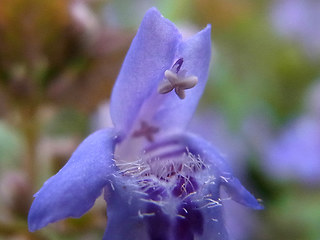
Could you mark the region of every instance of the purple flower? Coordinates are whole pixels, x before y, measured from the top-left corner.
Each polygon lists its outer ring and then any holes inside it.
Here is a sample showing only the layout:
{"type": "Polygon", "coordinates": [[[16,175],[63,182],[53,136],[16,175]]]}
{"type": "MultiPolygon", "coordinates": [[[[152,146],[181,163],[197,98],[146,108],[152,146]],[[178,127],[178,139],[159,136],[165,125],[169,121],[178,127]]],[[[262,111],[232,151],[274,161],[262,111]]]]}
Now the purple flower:
{"type": "Polygon", "coordinates": [[[294,119],[288,124],[286,124],[279,134],[274,137],[269,137],[262,150],[262,155],[264,156],[263,167],[269,175],[278,180],[291,181],[297,181],[304,184],[311,185],[316,185],[320,183],[320,110],[320,81],[317,81],[311,85],[305,99],[306,104],[304,113],[294,119]]]}
{"type": "Polygon", "coordinates": [[[278,0],[274,1],[271,7],[271,22],[277,32],[287,38],[292,39],[300,43],[306,51],[311,57],[318,57],[320,53],[320,32],[318,27],[320,23],[320,1],[300,0],[278,0]]]}
{"type": "Polygon", "coordinates": [[[265,168],[269,174],[278,179],[289,180],[297,180],[308,184],[319,183],[320,179],[319,173],[320,169],[320,120],[310,116],[304,116],[299,118],[292,124],[287,127],[275,141],[267,145],[266,151],[265,168]]]}
{"type": "Polygon", "coordinates": [[[186,132],[185,128],[194,112],[207,80],[211,49],[210,25],[189,39],[183,40],[176,27],[153,8],[147,12],[128,52],[112,93],[110,111],[115,128],[97,131],[84,140],[74,153],[66,165],[54,176],[49,179],[35,196],[29,215],[29,230],[34,231],[58,220],[69,217],[79,217],[92,207],[96,199],[104,189],[107,206],[108,222],[104,239],[120,240],[175,239],[227,239],[222,217],[222,201],[220,197],[220,189],[223,185],[231,199],[253,209],[261,209],[259,203],[241,184],[233,175],[225,161],[209,143],[199,137],[186,132]]]}

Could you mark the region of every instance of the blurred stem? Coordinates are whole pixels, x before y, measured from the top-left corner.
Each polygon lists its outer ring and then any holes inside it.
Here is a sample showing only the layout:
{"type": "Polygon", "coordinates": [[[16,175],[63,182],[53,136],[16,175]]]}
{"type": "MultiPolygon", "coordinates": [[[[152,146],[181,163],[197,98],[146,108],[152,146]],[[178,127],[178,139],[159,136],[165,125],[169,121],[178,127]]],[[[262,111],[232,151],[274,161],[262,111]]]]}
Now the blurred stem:
{"type": "Polygon", "coordinates": [[[22,132],[26,145],[26,149],[23,166],[27,174],[28,180],[33,194],[35,190],[36,176],[36,148],[38,143],[39,133],[39,123],[37,114],[38,106],[32,106],[28,105],[28,107],[21,108],[20,111],[21,117],[21,121],[20,125],[22,132]]]}

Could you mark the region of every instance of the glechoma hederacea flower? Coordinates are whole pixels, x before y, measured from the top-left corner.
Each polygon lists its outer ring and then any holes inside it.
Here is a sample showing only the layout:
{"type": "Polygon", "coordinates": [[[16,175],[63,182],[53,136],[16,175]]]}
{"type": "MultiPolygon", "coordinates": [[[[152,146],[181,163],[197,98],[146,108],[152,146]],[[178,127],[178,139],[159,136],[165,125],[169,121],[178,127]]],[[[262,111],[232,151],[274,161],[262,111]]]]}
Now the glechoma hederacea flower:
{"type": "Polygon", "coordinates": [[[75,151],[68,162],[55,176],[51,177],[35,195],[35,199],[29,213],[29,230],[34,231],[61,219],[69,217],[79,217],[90,209],[103,190],[107,206],[108,221],[104,239],[115,240],[145,240],[152,239],[173,240],[196,239],[227,239],[227,234],[223,223],[221,190],[222,186],[233,201],[258,210],[262,208],[255,198],[241,185],[224,160],[210,144],[196,135],[186,132],[185,128],[193,114],[206,84],[211,53],[210,25],[189,39],[184,40],[174,24],[164,17],[153,7],[146,14],[127,54],[112,93],[110,111],[115,128],[96,131],[85,139],[75,151]]]}

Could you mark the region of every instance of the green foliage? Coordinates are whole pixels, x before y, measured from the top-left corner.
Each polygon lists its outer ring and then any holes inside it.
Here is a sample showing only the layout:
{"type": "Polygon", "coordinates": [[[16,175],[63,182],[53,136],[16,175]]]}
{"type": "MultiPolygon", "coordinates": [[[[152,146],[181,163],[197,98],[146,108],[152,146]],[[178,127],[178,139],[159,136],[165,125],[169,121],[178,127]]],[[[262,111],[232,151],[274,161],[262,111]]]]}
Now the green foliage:
{"type": "Polygon", "coordinates": [[[19,157],[21,157],[22,152],[23,148],[23,144],[20,136],[18,132],[9,125],[6,123],[2,121],[0,121],[0,173],[6,168],[11,168],[17,165],[18,163],[19,157]]]}

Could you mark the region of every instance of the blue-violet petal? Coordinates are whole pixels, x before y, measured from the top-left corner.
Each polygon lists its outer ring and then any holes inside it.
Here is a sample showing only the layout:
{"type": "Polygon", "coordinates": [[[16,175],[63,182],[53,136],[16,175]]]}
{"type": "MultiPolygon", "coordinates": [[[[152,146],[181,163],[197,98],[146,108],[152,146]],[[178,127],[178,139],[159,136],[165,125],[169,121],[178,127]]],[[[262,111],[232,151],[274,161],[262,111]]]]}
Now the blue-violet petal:
{"type": "Polygon", "coordinates": [[[93,205],[96,199],[100,194],[107,181],[107,176],[111,174],[113,170],[114,164],[112,159],[113,155],[114,146],[116,139],[114,132],[112,129],[98,131],[92,134],[83,141],[73,154],[65,166],[55,175],[45,182],[45,183],[38,193],[35,194],[35,198],[30,210],[28,220],[30,231],[35,231],[51,223],[67,217],[79,217],[89,210],[93,205]]]}
{"type": "Polygon", "coordinates": [[[127,54],[113,89],[110,110],[112,119],[116,129],[124,132],[128,131],[136,118],[143,103],[152,93],[157,87],[160,80],[162,80],[164,72],[171,67],[179,40],[181,39],[181,35],[173,23],[163,17],[155,8],[151,8],[146,14],[134,39],[127,54]]]}

